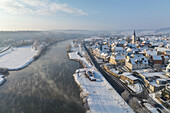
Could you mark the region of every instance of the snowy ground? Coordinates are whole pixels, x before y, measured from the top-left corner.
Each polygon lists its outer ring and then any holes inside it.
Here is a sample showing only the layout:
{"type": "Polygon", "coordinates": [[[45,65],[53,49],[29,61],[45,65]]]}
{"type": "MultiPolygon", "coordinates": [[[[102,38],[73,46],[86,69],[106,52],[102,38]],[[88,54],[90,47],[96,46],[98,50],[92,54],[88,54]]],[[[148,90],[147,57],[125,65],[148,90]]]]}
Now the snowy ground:
{"type": "Polygon", "coordinates": [[[78,55],[78,52],[71,52],[69,53],[68,54],[70,59],[82,60],[81,61],[87,66],[85,67],[89,67],[90,69],[91,65],[85,58],[86,57],[82,57],[78,55]]]}
{"type": "Polygon", "coordinates": [[[96,81],[90,81],[85,75],[83,71],[88,69],[78,69],[80,70],[79,73],[73,75],[75,80],[76,81],[79,86],[80,84],[81,89],[83,89],[83,92],[88,93],[88,104],[90,108],[90,112],[95,113],[128,113],[132,113],[133,111],[124,100],[115,90],[107,81],[100,73],[91,68],[87,70],[90,70],[96,73],[95,74],[94,77],[98,80],[96,81]]]}
{"type": "Polygon", "coordinates": [[[0,68],[16,69],[20,68],[26,65],[34,60],[33,57],[33,56],[37,54],[37,51],[33,50],[31,46],[22,46],[24,47],[13,48],[6,51],[0,54],[0,68]]]}

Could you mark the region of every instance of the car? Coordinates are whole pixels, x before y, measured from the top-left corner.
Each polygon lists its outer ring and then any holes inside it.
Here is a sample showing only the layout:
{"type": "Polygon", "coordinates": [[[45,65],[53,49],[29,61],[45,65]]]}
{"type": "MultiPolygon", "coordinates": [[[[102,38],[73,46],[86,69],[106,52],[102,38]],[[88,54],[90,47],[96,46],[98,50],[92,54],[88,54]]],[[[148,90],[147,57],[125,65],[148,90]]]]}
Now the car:
{"type": "Polygon", "coordinates": [[[93,76],[91,71],[86,71],[85,74],[88,79],[90,76],[93,76]]]}
{"type": "Polygon", "coordinates": [[[92,76],[90,76],[89,79],[91,81],[97,81],[95,80],[97,79],[92,76]]]}

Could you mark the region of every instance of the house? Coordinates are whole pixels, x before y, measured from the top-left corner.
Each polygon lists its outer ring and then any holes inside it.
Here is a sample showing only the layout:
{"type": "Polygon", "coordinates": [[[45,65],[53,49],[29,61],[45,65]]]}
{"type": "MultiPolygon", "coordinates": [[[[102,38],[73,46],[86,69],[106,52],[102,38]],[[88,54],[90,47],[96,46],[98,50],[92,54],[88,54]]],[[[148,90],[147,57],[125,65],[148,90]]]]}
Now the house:
{"type": "Polygon", "coordinates": [[[170,76],[170,62],[166,68],[166,75],[169,76],[170,76]]]}
{"type": "Polygon", "coordinates": [[[100,55],[103,60],[107,61],[107,59],[109,55],[110,54],[106,53],[102,52],[101,55],[100,55]]]}
{"type": "Polygon", "coordinates": [[[154,56],[157,55],[157,51],[155,50],[145,50],[145,52],[144,52],[146,57],[147,57],[149,61],[150,59],[150,57],[154,55],[154,56]]]}
{"type": "Polygon", "coordinates": [[[161,56],[157,55],[153,55],[152,57],[151,55],[150,62],[152,66],[157,68],[161,68],[162,66],[163,61],[161,56]]]}
{"type": "Polygon", "coordinates": [[[143,41],[141,44],[141,46],[144,46],[149,47],[150,43],[150,42],[146,40],[147,41],[143,41]]]}
{"type": "Polygon", "coordinates": [[[118,54],[116,55],[111,55],[110,60],[109,62],[116,65],[124,65],[125,63],[125,59],[126,59],[125,55],[118,54]]]}
{"type": "Polygon", "coordinates": [[[110,51],[110,47],[107,45],[102,45],[102,49],[101,47],[102,52],[107,53],[110,51]]]}
{"type": "Polygon", "coordinates": [[[123,47],[126,42],[125,40],[123,40],[119,41],[116,45],[118,47],[123,47]]]}
{"type": "Polygon", "coordinates": [[[167,56],[162,55],[161,58],[162,56],[163,63],[164,65],[168,64],[169,57],[167,56]]]}
{"type": "Polygon", "coordinates": [[[170,49],[168,49],[168,50],[164,52],[164,56],[165,55],[170,57],[170,49]]]}
{"type": "Polygon", "coordinates": [[[123,47],[113,47],[112,50],[114,53],[117,53],[125,55],[126,53],[126,52],[123,47]]]}
{"type": "Polygon", "coordinates": [[[132,70],[139,69],[144,69],[148,68],[149,64],[148,66],[148,60],[145,56],[138,54],[139,55],[134,55],[134,57],[127,59],[125,63],[125,66],[132,70]]]}
{"type": "Polygon", "coordinates": [[[133,74],[127,73],[123,73],[120,77],[120,79],[124,81],[128,81],[130,84],[134,84],[138,82],[140,80],[132,75],[133,74]]]}
{"type": "Polygon", "coordinates": [[[168,43],[167,45],[166,43],[166,48],[169,49],[170,49],[170,43],[168,43]]]}
{"type": "Polygon", "coordinates": [[[101,56],[101,50],[99,48],[95,48],[94,50],[93,48],[93,53],[96,57],[100,58],[101,56]]]}
{"type": "Polygon", "coordinates": [[[161,75],[159,74],[161,73],[139,73],[139,74],[143,80],[145,84],[145,85],[151,92],[155,92],[160,90],[164,88],[165,88],[166,84],[167,83],[165,79],[163,79],[161,75]]]}
{"type": "Polygon", "coordinates": [[[167,83],[165,79],[158,79],[157,78],[156,83],[159,84],[165,85],[167,83]]]}
{"type": "Polygon", "coordinates": [[[155,50],[157,50],[158,55],[164,55],[170,57],[170,49],[168,48],[169,49],[162,47],[155,47],[155,50]]]}

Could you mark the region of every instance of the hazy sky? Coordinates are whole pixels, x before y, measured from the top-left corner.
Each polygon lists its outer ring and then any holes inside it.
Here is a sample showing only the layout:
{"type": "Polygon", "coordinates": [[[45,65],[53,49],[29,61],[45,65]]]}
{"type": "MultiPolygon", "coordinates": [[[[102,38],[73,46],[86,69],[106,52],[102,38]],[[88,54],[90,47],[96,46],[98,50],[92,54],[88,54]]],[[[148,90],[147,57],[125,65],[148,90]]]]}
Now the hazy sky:
{"type": "Polygon", "coordinates": [[[0,0],[0,30],[48,30],[67,29],[71,29],[94,30],[107,30],[128,29],[155,29],[159,28],[170,27],[170,0],[0,0]]]}

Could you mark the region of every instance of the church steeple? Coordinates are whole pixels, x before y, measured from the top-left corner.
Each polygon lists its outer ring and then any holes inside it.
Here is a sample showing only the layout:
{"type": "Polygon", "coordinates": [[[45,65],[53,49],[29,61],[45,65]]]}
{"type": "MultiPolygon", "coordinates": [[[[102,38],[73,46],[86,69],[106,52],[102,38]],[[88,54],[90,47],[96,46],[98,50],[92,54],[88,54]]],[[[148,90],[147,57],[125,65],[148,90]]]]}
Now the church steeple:
{"type": "Polygon", "coordinates": [[[134,33],[132,37],[132,43],[135,44],[136,42],[136,34],[134,29],[134,33]]]}
{"type": "Polygon", "coordinates": [[[135,31],[134,29],[134,34],[132,35],[136,36],[135,31]]]}

